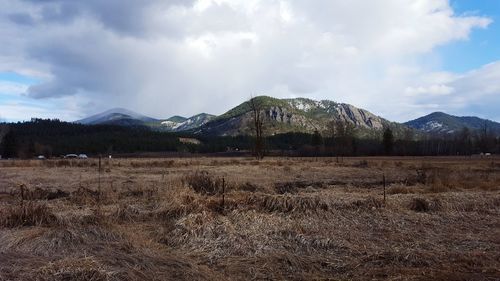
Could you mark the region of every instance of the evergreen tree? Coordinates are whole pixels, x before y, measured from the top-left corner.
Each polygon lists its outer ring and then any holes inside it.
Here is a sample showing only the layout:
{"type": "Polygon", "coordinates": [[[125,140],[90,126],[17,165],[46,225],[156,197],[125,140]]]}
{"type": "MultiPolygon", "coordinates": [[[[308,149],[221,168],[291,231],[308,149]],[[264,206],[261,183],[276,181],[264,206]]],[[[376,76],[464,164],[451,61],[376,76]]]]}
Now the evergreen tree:
{"type": "Polygon", "coordinates": [[[16,157],[17,155],[17,151],[18,145],[16,136],[14,132],[15,131],[10,130],[4,137],[2,144],[2,146],[0,150],[2,157],[7,158],[16,157]]]}
{"type": "Polygon", "coordinates": [[[323,143],[323,139],[321,134],[320,134],[318,130],[315,130],[312,136],[311,144],[315,147],[319,148],[323,143]]]}
{"type": "Polygon", "coordinates": [[[385,129],[383,135],[383,142],[384,150],[386,155],[391,155],[393,151],[394,142],[394,138],[392,130],[388,127],[386,128],[385,129]]]}

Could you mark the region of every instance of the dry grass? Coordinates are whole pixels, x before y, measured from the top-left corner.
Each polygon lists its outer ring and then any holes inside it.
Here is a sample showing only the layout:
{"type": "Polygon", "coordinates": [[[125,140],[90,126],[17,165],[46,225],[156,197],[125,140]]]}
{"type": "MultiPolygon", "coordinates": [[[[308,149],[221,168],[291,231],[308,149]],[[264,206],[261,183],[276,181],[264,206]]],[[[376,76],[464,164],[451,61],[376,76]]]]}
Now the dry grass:
{"type": "Polygon", "coordinates": [[[5,207],[0,210],[0,226],[10,228],[15,227],[38,226],[48,226],[57,224],[57,219],[54,215],[45,204],[36,203],[32,202],[28,202],[17,205],[9,206],[5,207]]]}
{"type": "Polygon", "coordinates": [[[250,197],[249,197],[246,203],[247,204],[258,210],[273,212],[289,213],[292,212],[306,213],[313,212],[328,211],[329,207],[327,203],[323,202],[319,197],[305,196],[269,195],[255,195],[250,197]]]}
{"type": "Polygon", "coordinates": [[[104,171],[99,179],[94,160],[0,161],[0,280],[500,280],[500,168],[498,159],[488,161],[458,158],[346,158],[339,164],[332,158],[297,159],[267,158],[262,161],[240,158],[116,159],[112,162],[104,161],[104,171]],[[386,198],[384,202],[383,174],[386,179],[386,198]],[[223,177],[225,193],[221,193],[223,177]]]}
{"type": "Polygon", "coordinates": [[[211,176],[208,171],[196,171],[196,172],[185,176],[185,180],[186,184],[190,186],[195,192],[206,195],[213,195],[221,193],[224,187],[224,182],[223,178],[211,176]]]}

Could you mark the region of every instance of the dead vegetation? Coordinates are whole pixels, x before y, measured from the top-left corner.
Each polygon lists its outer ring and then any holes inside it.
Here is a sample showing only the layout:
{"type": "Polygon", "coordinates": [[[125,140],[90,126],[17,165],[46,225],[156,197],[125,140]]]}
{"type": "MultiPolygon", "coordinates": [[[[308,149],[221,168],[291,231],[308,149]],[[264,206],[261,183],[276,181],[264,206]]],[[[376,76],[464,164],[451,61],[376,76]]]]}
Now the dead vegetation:
{"type": "Polygon", "coordinates": [[[189,159],[113,159],[99,177],[94,162],[62,160],[0,162],[0,280],[496,280],[500,279],[500,168],[496,162],[453,158],[393,158],[343,159],[341,164],[332,159],[311,158],[301,159],[189,159]]]}
{"type": "Polygon", "coordinates": [[[0,226],[11,228],[16,227],[39,226],[48,226],[57,224],[57,219],[54,215],[46,205],[42,203],[30,202],[23,203],[15,205],[8,206],[0,209],[0,226]]]}
{"type": "Polygon", "coordinates": [[[24,185],[20,185],[18,189],[11,191],[11,195],[19,198],[22,200],[52,200],[60,198],[68,197],[70,193],[54,188],[40,188],[42,187],[29,188],[24,185]]]}
{"type": "Polygon", "coordinates": [[[211,175],[206,171],[196,171],[195,173],[189,174],[185,176],[184,180],[186,184],[190,187],[196,192],[205,195],[214,195],[218,194],[222,192],[224,187],[224,179],[219,177],[215,177],[211,175]]]}
{"type": "Polygon", "coordinates": [[[248,198],[246,204],[251,205],[255,209],[260,211],[275,212],[287,213],[294,212],[311,212],[328,211],[329,207],[327,203],[323,202],[320,198],[309,196],[298,196],[276,195],[255,195],[248,198]]]}

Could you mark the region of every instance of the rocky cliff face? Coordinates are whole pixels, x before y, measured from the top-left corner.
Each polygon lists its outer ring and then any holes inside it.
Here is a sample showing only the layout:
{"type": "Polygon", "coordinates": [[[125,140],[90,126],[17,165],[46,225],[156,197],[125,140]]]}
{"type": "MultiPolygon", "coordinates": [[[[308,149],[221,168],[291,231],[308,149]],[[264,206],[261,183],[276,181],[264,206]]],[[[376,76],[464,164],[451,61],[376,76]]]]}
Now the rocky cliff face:
{"type": "Polygon", "coordinates": [[[341,104],[336,108],[339,118],[343,121],[353,123],[354,125],[371,129],[382,129],[384,125],[384,121],[382,118],[375,115],[365,110],[357,108],[351,105],[347,104],[341,104]]]}
{"type": "Polygon", "coordinates": [[[287,125],[306,128],[304,129],[308,130],[315,130],[320,124],[314,120],[310,120],[306,117],[293,111],[288,108],[273,106],[268,109],[263,110],[267,121],[272,123],[273,122],[281,123],[287,125]]]}
{"type": "Polygon", "coordinates": [[[325,129],[325,125],[330,121],[339,120],[353,124],[358,127],[370,129],[382,129],[385,121],[381,118],[365,110],[357,108],[349,104],[339,104],[329,101],[316,101],[304,99],[293,99],[288,101],[291,107],[272,106],[266,110],[266,115],[270,121],[278,122],[299,127],[303,127],[307,130],[321,130],[325,129]]]}

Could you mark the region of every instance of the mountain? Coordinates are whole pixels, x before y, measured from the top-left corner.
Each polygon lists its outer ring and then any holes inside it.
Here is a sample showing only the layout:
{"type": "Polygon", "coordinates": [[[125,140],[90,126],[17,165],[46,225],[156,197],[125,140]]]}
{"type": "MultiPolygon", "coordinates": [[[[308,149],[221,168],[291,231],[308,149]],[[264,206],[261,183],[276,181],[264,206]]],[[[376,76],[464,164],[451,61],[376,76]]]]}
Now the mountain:
{"type": "MultiPolygon", "coordinates": [[[[332,121],[340,121],[353,125],[356,129],[358,136],[363,137],[373,136],[380,137],[380,132],[386,127],[391,127],[396,137],[402,136],[411,130],[416,136],[424,134],[447,134],[457,132],[466,127],[473,131],[481,130],[486,125],[487,129],[494,134],[500,136],[500,123],[475,117],[459,117],[440,112],[436,112],[420,118],[402,124],[389,121],[368,111],[349,104],[325,100],[320,101],[304,98],[281,99],[265,96],[261,96],[253,98],[254,104],[258,105],[263,118],[265,135],[272,135],[290,132],[297,132],[312,133],[316,131],[323,133],[328,131],[329,126],[332,121]]],[[[232,136],[253,134],[252,125],[253,118],[252,109],[250,101],[246,101],[219,116],[202,113],[188,118],[176,115],[164,120],[159,120],[122,108],[115,108],[75,122],[88,125],[99,124],[107,124],[127,126],[146,126],[156,131],[173,132],[185,132],[203,135],[222,136],[232,136]]]]}
{"type": "Polygon", "coordinates": [[[500,123],[476,117],[462,117],[450,115],[442,112],[436,112],[405,123],[408,126],[428,133],[437,134],[449,134],[457,132],[461,130],[465,127],[472,131],[482,131],[486,125],[487,130],[496,135],[500,135],[500,123]]]}
{"type": "Polygon", "coordinates": [[[147,125],[148,123],[152,123],[159,122],[159,120],[122,108],[114,108],[98,114],[76,121],[74,122],[77,123],[88,125],[102,124],[115,125],[132,126],[136,126],[147,125]]]}
{"type": "Polygon", "coordinates": [[[76,123],[90,125],[103,124],[110,125],[133,126],[146,126],[154,130],[158,131],[177,132],[191,130],[197,128],[211,120],[216,116],[204,113],[195,115],[189,118],[178,116],[173,116],[163,121],[158,119],[153,118],[122,108],[115,108],[74,122],[76,123]]]}
{"type": "MultiPolygon", "coordinates": [[[[266,96],[254,97],[254,103],[258,105],[263,115],[263,119],[265,126],[265,133],[269,135],[290,132],[306,132],[310,133],[316,130],[322,132],[327,130],[329,123],[333,120],[338,120],[352,124],[363,134],[370,134],[380,132],[385,126],[389,126],[398,131],[405,129],[403,125],[391,122],[373,114],[363,109],[357,108],[352,105],[325,100],[318,101],[304,98],[286,99],[279,99],[266,96]]],[[[194,131],[196,133],[210,135],[228,135],[232,136],[252,133],[251,125],[253,117],[251,103],[247,101],[232,109],[222,115],[217,117],[203,125],[194,131]]]]}
{"type": "Polygon", "coordinates": [[[176,132],[193,130],[205,124],[216,117],[215,115],[211,115],[206,113],[202,113],[193,116],[189,118],[178,116],[174,116],[166,120],[161,122],[159,126],[155,126],[156,129],[163,131],[172,131],[176,132]]]}
{"type": "Polygon", "coordinates": [[[165,123],[165,121],[169,121],[177,123],[181,123],[187,120],[188,118],[180,116],[179,116],[175,115],[177,116],[173,116],[164,121],[165,123]]]}
{"type": "MultiPolygon", "coordinates": [[[[389,126],[394,129],[396,133],[407,128],[400,124],[391,122],[367,111],[348,104],[324,100],[318,101],[304,98],[286,99],[279,99],[266,96],[259,96],[252,100],[259,105],[265,125],[265,134],[270,135],[289,132],[302,132],[311,133],[317,130],[323,132],[327,130],[329,123],[333,120],[338,120],[349,123],[356,127],[360,135],[378,134],[384,127],[389,126]]],[[[184,131],[199,134],[222,136],[231,136],[252,134],[252,113],[250,102],[246,101],[219,116],[202,113],[188,118],[180,116],[173,116],[165,120],[159,120],[121,108],[116,108],[75,122],[91,125],[94,124],[110,124],[128,126],[147,126],[153,130],[169,132],[179,132],[184,131]]]]}

